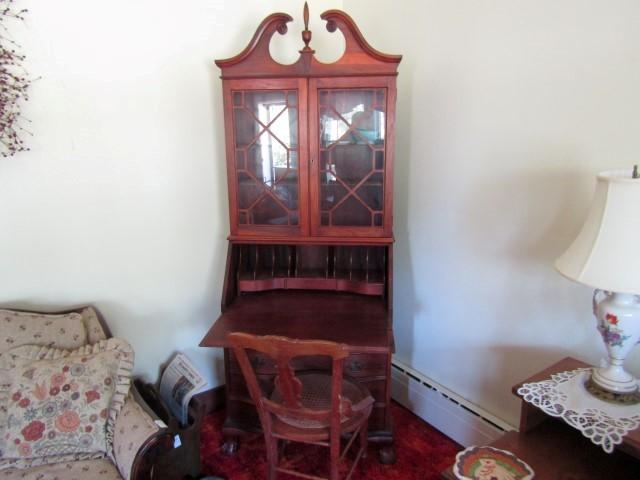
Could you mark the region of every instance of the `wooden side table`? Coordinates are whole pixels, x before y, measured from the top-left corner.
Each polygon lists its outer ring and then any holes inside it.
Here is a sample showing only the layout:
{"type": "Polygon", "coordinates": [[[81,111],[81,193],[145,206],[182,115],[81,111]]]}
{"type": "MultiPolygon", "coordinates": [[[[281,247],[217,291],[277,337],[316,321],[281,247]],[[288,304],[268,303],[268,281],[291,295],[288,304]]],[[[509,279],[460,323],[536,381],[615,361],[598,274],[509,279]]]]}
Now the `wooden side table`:
{"type": "MultiPolygon", "coordinates": [[[[612,454],[608,454],[575,429],[565,423],[560,419],[554,418],[529,403],[521,401],[520,432],[510,431],[490,445],[493,447],[510,451],[530,465],[536,473],[536,480],[628,480],[640,477],[640,428],[630,432],[612,454]]],[[[524,383],[535,382],[550,378],[551,374],[589,366],[571,357],[567,357],[553,365],[514,386],[511,391],[517,396],[517,390],[524,383]]],[[[441,474],[443,479],[456,480],[451,467],[441,474]]]]}

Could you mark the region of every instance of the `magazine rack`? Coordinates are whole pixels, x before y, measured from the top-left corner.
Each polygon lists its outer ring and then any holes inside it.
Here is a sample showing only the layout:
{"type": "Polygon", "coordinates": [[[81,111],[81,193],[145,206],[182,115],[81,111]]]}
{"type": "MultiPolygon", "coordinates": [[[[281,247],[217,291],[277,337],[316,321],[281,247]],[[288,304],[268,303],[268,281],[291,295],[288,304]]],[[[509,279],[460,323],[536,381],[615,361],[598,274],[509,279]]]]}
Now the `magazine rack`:
{"type": "Polygon", "coordinates": [[[136,380],[136,386],[145,401],[168,426],[168,430],[174,437],[174,448],[158,459],[155,469],[154,478],[172,480],[183,478],[198,478],[201,470],[200,457],[200,438],[201,426],[205,411],[205,404],[195,396],[190,400],[187,425],[182,426],[178,420],[173,416],[154,385],[136,380]]]}

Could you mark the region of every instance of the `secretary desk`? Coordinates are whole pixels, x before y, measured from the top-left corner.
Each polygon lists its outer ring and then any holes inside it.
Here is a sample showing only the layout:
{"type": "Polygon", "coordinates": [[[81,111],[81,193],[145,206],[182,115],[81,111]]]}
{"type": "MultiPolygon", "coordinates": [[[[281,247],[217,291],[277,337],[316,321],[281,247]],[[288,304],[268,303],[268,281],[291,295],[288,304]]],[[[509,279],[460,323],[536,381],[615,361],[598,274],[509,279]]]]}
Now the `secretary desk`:
{"type": "MultiPolygon", "coordinates": [[[[346,43],[343,56],[329,65],[315,59],[308,28],[309,12],[305,3],[303,41],[299,59],[289,66],[275,62],[269,52],[269,43],[274,33],[285,34],[292,16],[277,12],[265,18],[244,50],[232,58],[215,61],[222,74],[230,222],[230,233],[220,315],[199,345],[224,348],[227,416],[223,428],[225,452],[233,454],[243,433],[260,430],[259,420],[238,364],[225,338],[231,332],[238,331],[261,335],[278,335],[301,339],[323,339],[347,344],[351,353],[345,363],[345,374],[355,378],[369,389],[376,402],[369,423],[369,441],[379,444],[379,458],[384,464],[395,461],[390,403],[390,368],[394,344],[392,328],[393,239],[392,226],[393,173],[395,129],[396,75],[401,56],[381,53],[369,45],[352,19],[340,10],[328,10],[321,15],[329,32],[340,31],[346,43]]],[[[255,354],[251,360],[263,388],[270,389],[277,368],[268,358],[255,354]]],[[[300,370],[330,367],[327,358],[311,358],[293,365],[300,370]]]]}

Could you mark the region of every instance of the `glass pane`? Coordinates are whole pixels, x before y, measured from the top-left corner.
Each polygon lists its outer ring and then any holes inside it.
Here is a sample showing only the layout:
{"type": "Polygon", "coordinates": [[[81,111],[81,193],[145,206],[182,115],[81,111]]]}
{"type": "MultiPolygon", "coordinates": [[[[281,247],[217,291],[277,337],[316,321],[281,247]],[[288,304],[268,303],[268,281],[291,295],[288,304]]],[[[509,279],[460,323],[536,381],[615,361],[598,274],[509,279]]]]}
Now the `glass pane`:
{"type": "Polygon", "coordinates": [[[319,203],[321,224],[329,226],[383,226],[386,117],[386,89],[326,89],[318,91],[319,111],[319,163],[320,194],[319,203]]]}
{"type": "Polygon", "coordinates": [[[288,166],[288,150],[273,136],[268,131],[259,136],[258,140],[249,148],[248,153],[247,169],[259,180],[268,185],[272,185],[277,179],[279,170],[287,170],[288,166]]]}
{"type": "Polygon", "coordinates": [[[234,92],[234,130],[236,149],[236,161],[238,188],[238,222],[244,225],[297,225],[299,220],[298,212],[299,198],[298,126],[297,91],[284,91],[267,90],[234,92]]]}
{"type": "Polygon", "coordinates": [[[384,151],[376,151],[375,154],[375,169],[378,170],[383,170],[384,168],[384,151]]]}
{"type": "Polygon", "coordinates": [[[332,225],[341,226],[371,226],[372,222],[372,216],[370,211],[362,203],[352,196],[351,196],[338,206],[334,210],[332,214],[332,225]]]}
{"type": "Polygon", "coordinates": [[[295,91],[289,91],[287,95],[287,101],[289,106],[296,106],[297,104],[297,92],[295,91]]]}
{"type": "Polygon", "coordinates": [[[264,190],[251,176],[244,172],[240,171],[237,176],[238,178],[238,205],[240,209],[247,209],[257,200],[264,190]]]}
{"type": "Polygon", "coordinates": [[[235,154],[236,156],[236,167],[239,171],[240,170],[246,169],[245,150],[237,150],[235,154]]]}
{"type": "Polygon", "coordinates": [[[358,183],[370,173],[373,167],[373,151],[368,145],[346,144],[334,147],[331,151],[331,157],[332,170],[338,178],[350,185],[354,185],[358,183]]]}
{"type": "Polygon", "coordinates": [[[347,122],[352,123],[353,116],[360,112],[364,112],[371,109],[374,104],[374,90],[334,90],[331,105],[347,122]]]}
{"type": "Polygon", "coordinates": [[[382,145],[384,142],[384,128],[382,128],[384,124],[384,114],[377,110],[357,114],[353,119],[353,126],[357,137],[356,142],[360,143],[364,141],[374,145],[382,145]]]}
{"type": "Polygon", "coordinates": [[[321,176],[322,187],[321,191],[322,195],[320,200],[321,202],[321,210],[323,211],[332,209],[339,201],[347,195],[348,191],[338,182],[334,176],[329,173],[322,173],[321,176]]]}
{"type": "Polygon", "coordinates": [[[349,129],[349,125],[332,110],[328,109],[321,109],[320,114],[320,131],[321,147],[325,148],[333,144],[342,138],[349,129]]]}
{"type": "Polygon", "coordinates": [[[234,108],[234,115],[235,142],[237,147],[246,147],[253,141],[255,137],[262,129],[259,123],[255,119],[247,110],[239,108],[234,108]]]}
{"type": "Polygon", "coordinates": [[[270,125],[269,128],[270,132],[282,142],[286,146],[296,148],[298,141],[297,135],[298,131],[297,120],[297,110],[294,108],[288,108],[281,113],[270,125]]]}
{"type": "Polygon", "coordinates": [[[284,173],[282,177],[274,188],[273,190],[276,195],[286,206],[290,210],[294,210],[298,208],[298,179],[297,172],[289,171],[288,173],[284,173]]]}
{"type": "Polygon", "coordinates": [[[281,91],[246,91],[244,94],[245,108],[252,113],[255,118],[263,125],[266,126],[282,112],[286,107],[285,93],[281,91]]]}
{"type": "Polygon", "coordinates": [[[376,173],[369,177],[357,191],[359,198],[362,199],[369,208],[375,211],[381,211],[383,208],[383,191],[382,174],[376,173]]]}
{"type": "Polygon", "coordinates": [[[329,101],[329,91],[327,90],[323,90],[319,92],[319,104],[322,105],[327,105],[329,101]]]}
{"type": "Polygon", "coordinates": [[[264,195],[262,199],[251,209],[251,214],[252,218],[250,223],[265,225],[288,225],[288,213],[274,198],[269,195],[264,195]]]}
{"type": "Polygon", "coordinates": [[[297,170],[298,168],[298,154],[296,150],[292,150],[290,151],[289,152],[289,168],[297,170]]]}
{"type": "Polygon", "coordinates": [[[330,160],[330,154],[331,152],[327,150],[321,150],[320,155],[320,170],[323,171],[332,171],[330,160]]]}

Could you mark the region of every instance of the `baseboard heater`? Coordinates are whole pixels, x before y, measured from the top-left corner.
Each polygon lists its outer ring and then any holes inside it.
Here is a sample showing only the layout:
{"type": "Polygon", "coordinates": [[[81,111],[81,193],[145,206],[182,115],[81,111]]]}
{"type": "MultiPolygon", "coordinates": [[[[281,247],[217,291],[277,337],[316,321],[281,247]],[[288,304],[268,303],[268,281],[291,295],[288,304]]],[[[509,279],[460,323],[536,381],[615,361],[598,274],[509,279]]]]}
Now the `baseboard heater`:
{"type": "Polygon", "coordinates": [[[392,362],[392,398],[446,435],[465,447],[472,445],[485,445],[491,443],[507,431],[515,430],[512,426],[432,380],[394,358],[392,362]]]}

